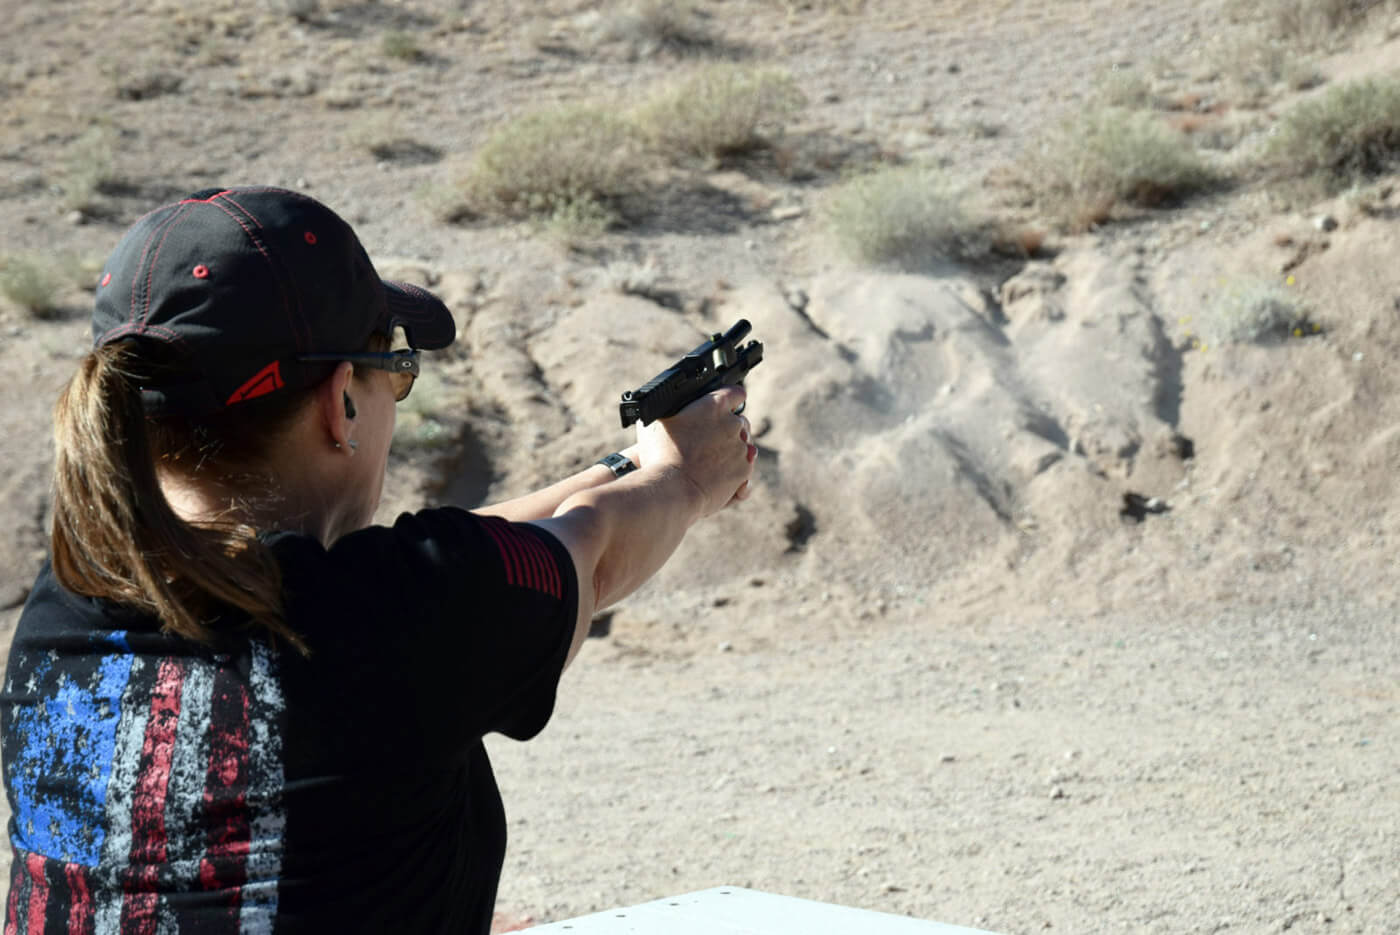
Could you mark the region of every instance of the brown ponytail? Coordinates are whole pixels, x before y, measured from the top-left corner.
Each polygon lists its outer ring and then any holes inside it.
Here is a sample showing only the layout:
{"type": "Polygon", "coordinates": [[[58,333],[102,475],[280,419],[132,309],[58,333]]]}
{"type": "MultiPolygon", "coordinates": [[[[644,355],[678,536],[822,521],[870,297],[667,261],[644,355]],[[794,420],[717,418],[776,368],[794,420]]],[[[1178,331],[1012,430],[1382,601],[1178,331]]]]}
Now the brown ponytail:
{"type": "Polygon", "coordinates": [[[170,431],[150,424],[141,405],[139,362],[130,345],[123,342],[93,349],[56,403],[54,422],[56,451],[52,562],[57,579],[72,592],[108,599],[159,617],[166,631],[200,642],[211,642],[218,632],[209,621],[226,606],[245,612],[255,626],[307,653],[306,644],[284,621],[281,573],[272,553],[232,508],[227,518],[193,525],[176,514],[160,489],[155,460],[170,456],[170,431]]]}

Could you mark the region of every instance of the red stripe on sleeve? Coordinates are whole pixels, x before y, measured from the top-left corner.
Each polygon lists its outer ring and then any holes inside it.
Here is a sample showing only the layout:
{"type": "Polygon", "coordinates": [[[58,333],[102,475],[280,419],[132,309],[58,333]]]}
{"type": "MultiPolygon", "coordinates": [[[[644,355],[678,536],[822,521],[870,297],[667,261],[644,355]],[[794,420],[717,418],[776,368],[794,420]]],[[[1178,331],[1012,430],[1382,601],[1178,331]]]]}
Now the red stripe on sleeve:
{"type": "Polygon", "coordinates": [[[493,520],[487,526],[500,552],[505,569],[508,585],[519,586],[521,579],[521,574],[518,557],[514,548],[508,540],[506,522],[502,520],[493,520]]]}
{"type": "Polygon", "coordinates": [[[122,932],[140,935],[155,935],[157,923],[157,876],[159,867],[167,861],[167,839],[164,816],[173,750],[178,723],[184,677],[184,670],[174,658],[166,658],[161,663],[156,679],[139,763],[136,787],[132,804],[132,841],[130,853],[130,870],[126,883],[121,926],[122,932]]]}
{"type": "Polygon", "coordinates": [[[537,549],[537,542],[529,535],[516,531],[515,535],[527,563],[529,579],[528,586],[533,590],[544,591],[543,576],[543,568],[537,549]]]}
{"type": "Polygon", "coordinates": [[[500,551],[505,568],[508,585],[528,588],[551,596],[562,600],[562,576],[553,552],[532,532],[517,529],[507,521],[493,517],[482,517],[481,521],[500,551]]]}
{"type": "Polygon", "coordinates": [[[30,853],[25,858],[26,869],[31,879],[31,885],[28,902],[28,916],[25,930],[30,933],[43,933],[50,889],[45,874],[45,859],[41,855],[30,853]]]}
{"type": "Polygon", "coordinates": [[[544,543],[531,534],[530,538],[532,553],[534,554],[539,572],[539,590],[557,599],[560,597],[560,591],[557,566],[553,555],[544,543]]]}

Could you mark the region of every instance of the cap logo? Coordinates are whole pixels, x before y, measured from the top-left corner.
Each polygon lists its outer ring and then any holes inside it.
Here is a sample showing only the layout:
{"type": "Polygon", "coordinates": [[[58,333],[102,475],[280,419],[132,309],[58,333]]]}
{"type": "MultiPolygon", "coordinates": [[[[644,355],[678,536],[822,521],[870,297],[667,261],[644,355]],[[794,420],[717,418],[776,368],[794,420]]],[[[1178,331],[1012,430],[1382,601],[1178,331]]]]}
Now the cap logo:
{"type": "Polygon", "coordinates": [[[192,271],[193,276],[198,279],[207,279],[210,274],[209,268],[203,264],[199,264],[194,267],[192,271]]]}
{"type": "Polygon", "coordinates": [[[317,238],[315,234],[309,230],[304,232],[304,239],[307,244],[314,245],[317,243],[317,238]]]}
{"type": "Polygon", "coordinates": [[[105,287],[111,282],[112,276],[110,272],[103,275],[103,277],[100,283],[100,287],[105,287]]]}
{"type": "Polygon", "coordinates": [[[262,369],[235,391],[226,402],[226,406],[231,405],[266,395],[284,387],[284,382],[280,373],[280,361],[275,361],[262,369]]]}

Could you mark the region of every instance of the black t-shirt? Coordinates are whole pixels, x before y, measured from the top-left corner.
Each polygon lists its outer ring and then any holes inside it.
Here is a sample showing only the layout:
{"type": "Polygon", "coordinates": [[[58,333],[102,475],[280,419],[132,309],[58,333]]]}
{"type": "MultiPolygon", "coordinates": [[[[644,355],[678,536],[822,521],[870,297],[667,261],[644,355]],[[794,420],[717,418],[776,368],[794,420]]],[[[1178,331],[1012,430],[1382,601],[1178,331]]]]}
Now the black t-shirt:
{"type": "Polygon", "coordinates": [[[10,932],[488,932],[507,833],[501,800],[481,738],[494,730],[525,741],[549,720],[577,614],[577,586],[571,557],[558,541],[540,529],[444,507],[401,517],[392,528],[372,527],[343,537],[328,549],[306,536],[279,533],[266,537],[283,570],[288,621],[312,648],[310,658],[248,635],[211,648],[161,633],[154,619],[65,591],[45,566],[19,620],[0,704],[5,784],[13,814],[9,829],[14,852],[5,931],[10,932]]]}

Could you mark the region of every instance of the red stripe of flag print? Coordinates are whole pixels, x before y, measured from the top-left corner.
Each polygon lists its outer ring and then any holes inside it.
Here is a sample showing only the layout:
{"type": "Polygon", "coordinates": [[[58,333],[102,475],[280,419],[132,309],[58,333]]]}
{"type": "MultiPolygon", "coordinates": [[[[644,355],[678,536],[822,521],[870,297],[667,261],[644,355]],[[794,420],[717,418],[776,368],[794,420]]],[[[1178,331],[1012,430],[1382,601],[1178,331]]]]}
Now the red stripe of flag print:
{"type": "Polygon", "coordinates": [[[44,931],[49,891],[49,886],[45,873],[45,859],[40,855],[30,853],[25,859],[26,865],[31,881],[31,886],[27,908],[26,933],[40,933],[44,931]]]}
{"type": "Polygon", "coordinates": [[[246,796],[249,780],[249,698],[244,687],[229,670],[219,670],[214,679],[212,717],[213,733],[203,799],[204,809],[211,826],[207,848],[199,868],[200,883],[207,890],[221,890],[227,897],[227,931],[238,932],[242,886],[247,882],[246,864],[250,843],[250,819],[246,796]]]}
{"type": "Polygon", "coordinates": [[[71,899],[66,930],[69,935],[90,935],[94,929],[94,904],[87,880],[86,869],[79,865],[69,864],[64,867],[71,899]]]}
{"type": "Polygon", "coordinates": [[[132,802],[130,868],[121,922],[122,932],[138,935],[155,935],[157,924],[158,870],[167,860],[167,839],[164,813],[185,672],[177,660],[168,658],[161,662],[153,692],[140,758],[136,791],[132,802]]]}
{"type": "Polygon", "coordinates": [[[550,550],[535,536],[502,519],[483,516],[480,521],[499,549],[505,569],[508,585],[537,591],[562,600],[562,585],[558,567],[550,550]]]}

